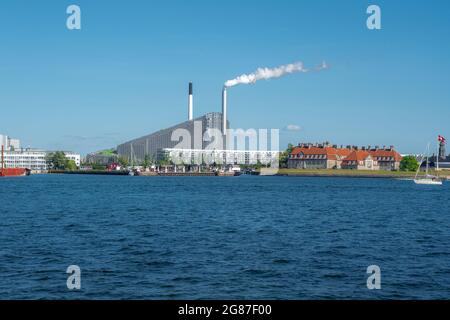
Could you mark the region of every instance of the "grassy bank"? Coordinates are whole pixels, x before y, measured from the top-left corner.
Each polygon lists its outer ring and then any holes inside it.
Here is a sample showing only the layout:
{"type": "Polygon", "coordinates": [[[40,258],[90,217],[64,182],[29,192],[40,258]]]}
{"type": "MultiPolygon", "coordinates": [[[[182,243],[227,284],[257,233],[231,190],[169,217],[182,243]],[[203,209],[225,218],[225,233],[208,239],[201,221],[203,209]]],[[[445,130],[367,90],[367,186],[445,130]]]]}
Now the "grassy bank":
{"type": "Polygon", "coordinates": [[[342,169],[338,170],[315,169],[280,169],[279,172],[280,175],[295,176],[308,176],[341,177],[368,177],[391,178],[412,178],[415,176],[415,172],[391,171],[381,171],[359,170],[346,170],[342,169]]]}

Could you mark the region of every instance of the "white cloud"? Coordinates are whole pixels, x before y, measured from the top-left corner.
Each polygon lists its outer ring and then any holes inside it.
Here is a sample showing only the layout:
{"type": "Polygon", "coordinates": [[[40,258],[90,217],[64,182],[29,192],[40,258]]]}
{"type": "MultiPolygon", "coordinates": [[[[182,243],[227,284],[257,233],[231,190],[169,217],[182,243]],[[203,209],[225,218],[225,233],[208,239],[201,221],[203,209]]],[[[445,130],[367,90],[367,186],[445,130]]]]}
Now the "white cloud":
{"type": "Polygon", "coordinates": [[[290,131],[300,131],[301,129],[301,127],[297,125],[291,124],[290,124],[286,126],[285,130],[290,131]]]}

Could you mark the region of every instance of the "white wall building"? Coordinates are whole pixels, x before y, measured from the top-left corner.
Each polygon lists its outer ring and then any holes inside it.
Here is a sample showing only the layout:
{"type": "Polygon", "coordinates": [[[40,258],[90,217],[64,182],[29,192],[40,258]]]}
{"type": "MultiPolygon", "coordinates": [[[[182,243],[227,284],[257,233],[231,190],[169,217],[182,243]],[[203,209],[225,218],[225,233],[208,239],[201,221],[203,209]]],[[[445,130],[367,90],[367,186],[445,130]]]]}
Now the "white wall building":
{"type": "Polygon", "coordinates": [[[18,139],[12,139],[10,138],[9,140],[9,144],[10,150],[17,150],[21,148],[20,144],[20,140],[18,139]]]}
{"type": "Polygon", "coordinates": [[[20,149],[20,140],[18,139],[13,139],[5,135],[0,135],[0,149],[3,145],[5,150],[15,150],[20,149]]]}
{"type": "Polygon", "coordinates": [[[71,152],[64,152],[66,157],[67,158],[74,161],[77,167],[80,167],[81,165],[81,156],[82,155],[71,152]]]}
{"type": "MultiPolygon", "coordinates": [[[[0,135],[0,147],[4,147],[4,163],[5,168],[26,168],[36,172],[48,170],[46,159],[47,155],[53,152],[36,149],[26,148],[20,148],[20,140],[11,138],[6,135],[0,135]]],[[[77,167],[80,167],[81,163],[81,155],[71,152],[64,152],[67,159],[74,161],[77,167]]]]}
{"type": "Polygon", "coordinates": [[[47,170],[46,155],[45,151],[38,150],[22,149],[23,150],[5,151],[4,156],[5,168],[27,168],[33,171],[43,171],[47,170]]]}
{"type": "Polygon", "coordinates": [[[209,164],[215,163],[219,165],[256,165],[258,162],[263,165],[278,164],[278,160],[279,152],[277,151],[242,150],[216,150],[194,149],[183,149],[165,148],[160,151],[158,157],[160,159],[165,158],[179,164],[200,164],[204,163],[209,164]]]}
{"type": "MultiPolygon", "coordinates": [[[[48,169],[46,159],[47,155],[52,152],[42,150],[32,149],[22,149],[18,150],[16,149],[14,150],[9,150],[4,152],[5,168],[26,168],[36,172],[46,171],[48,169]]],[[[76,163],[77,167],[80,167],[81,161],[81,156],[72,152],[65,152],[66,158],[72,160],[76,163]]]]}

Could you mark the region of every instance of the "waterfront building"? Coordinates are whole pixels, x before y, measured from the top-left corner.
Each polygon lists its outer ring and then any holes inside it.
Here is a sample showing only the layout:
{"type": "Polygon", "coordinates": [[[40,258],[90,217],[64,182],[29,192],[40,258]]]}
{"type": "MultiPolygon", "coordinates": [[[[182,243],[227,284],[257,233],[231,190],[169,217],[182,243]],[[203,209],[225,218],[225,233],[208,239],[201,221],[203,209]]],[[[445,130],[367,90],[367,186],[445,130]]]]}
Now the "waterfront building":
{"type": "MultiPolygon", "coordinates": [[[[48,170],[47,162],[46,159],[48,154],[53,152],[38,149],[26,148],[21,148],[20,144],[20,140],[11,138],[6,135],[0,135],[0,146],[3,146],[4,150],[4,168],[25,168],[30,170],[33,172],[43,172],[48,170]]],[[[64,152],[67,159],[74,161],[77,167],[80,167],[81,163],[81,155],[73,152],[64,152]]]]}
{"type": "Polygon", "coordinates": [[[373,148],[369,147],[365,147],[359,148],[355,146],[338,147],[337,145],[330,145],[329,143],[317,144],[306,143],[308,144],[301,144],[293,149],[288,158],[288,168],[295,169],[342,169],[371,170],[398,170],[400,166],[400,162],[402,158],[400,154],[394,150],[393,146],[387,148],[385,147],[381,148],[377,147],[373,148]]]}
{"type": "Polygon", "coordinates": [[[279,151],[274,149],[278,149],[278,141],[271,140],[271,147],[269,151],[252,149],[267,149],[264,142],[259,140],[255,131],[236,130],[236,132],[229,132],[230,125],[227,119],[227,94],[225,88],[222,93],[222,113],[214,112],[208,113],[199,118],[193,119],[193,88],[191,82],[189,86],[188,111],[188,117],[186,121],[166,129],[161,130],[151,134],[122,144],[117,147],[118,157],[127,159],[132,166],[141,165],[146,159],[150,161],[163,160],[179,164],[193,165],[212,164],[224,165],[247,164],[278,164],[279,151]],[[259,145],[251,144],[255,141],[259,141],[259,145]],[[236,137],[237,147],[233,146],[236,137]],[[213,143],[216,148],[211,148],[213,143]]]}
{"type": "Polygon", "coordinates": [[[351,149],[341,148],[337,148],[337,146],[332,146],[327,143],[323,144],[301,144],[297,147],[293,149],[288,159],[288,168],[297,169],[335,169],[340,168],[342,160],[349,154],[351,153],[351,149]]]}
{"type": "MultiPolygon", "coordinates": [[[[48,167],[46,159],[48,154],[52,152],[36,149],[25,148],[27,149],[18,149],[5,151],[4,154],[5,168],[25,168],[29,169],[33,172],[44,172],[48,170],[48,167]]],[[[71,152],[64,152],[68,160],[73,160],[78,168],[81,163],[81,155],[71,152]]]]}
{"type": "Polygon", "coordinates": [[[342,169],[367,170],[378,170],[379,168],[377,162],[370,153],[364,150],[353,150],[348,156],[343,159],[341,166],[342,169]]]}
{"type": "MultiPolygon", "coordinates": [[[[450,170],[450,155],[446,155],[446,145],[445,140],[440,142],[439,147],[438,153],[439,161],[439,170],[450,170]]],[[[435,168],[437,167],[436,159],[436,155],[434,153],[429,159],[430,163],[429,164],[430,167],[435,168]]],[[[420,156],[417,156],[418,161],[421,161],[422,157],[422,155],[418,155],[420,156]]],[[[427,163],[423,163],[422,166],[425,167],[427,163]]]]}
{"type": "MultiPolygon", "coordinates": [[[[173,141],[173,134],[177,132],[177,130],[182,129],[186,130],[191,135],[191,141],[187,142],[188,147],[183,150],[204,150],[209,142],[203,141],[203,137],[208,130],[211,129],[221,130],[222,120],[222,113],[212,112],[193,120],[189,120],[166,129],[161,130],[151,134],[122,144],[117,147],[117,153],[119,157],[123,157],[129,160],[130,164],[135,165],[143,163],[146,157],[146,156],[154,160],[158,158],[158,154],[164,153],[163,149],[171,149],[176,147],[181,142],[175,138],[173,141]],[[196,146],[194,139],[199,134],[201,138],[201,145],[196,146]]],[[[225,149],[225,139],[223,139],[223,145],[225,149]]]]}
{"type": "Polygon", "coordinates": [[[439,163],[439,170],[450,170],[450,155],[449,155],[444,158],[440,158],[439,163]]]}
{"type": "Polygon", "coordinates": [[[118,156],[116,152],[115,154],[115,150],[105,150],[97,152],[86,155],[85,162],[90,165],[94,164],[107,166],[118,162],[118,156]]]}
{"type": "Polygon", "coordinates": [[[226,165],[254,165],[258,164],[265,165],[271,165],[278,160],[279,152],[275,151],[245,150],[216,150],[194,149],[184,149],[164,148],[159,151],[158,155],[158,159],[166,159],[176,164],[193,165],[207,164],[226,165]]]}
{"type": "Polygon", "coordinates": [[[4,150],[8,151],[11,150],[15,150],[20,149],[20,140],[18,139],[14,139],[6,135],[0,135],[0,146],[4,146],[4,150]]]}
{"type": "Polygon", "coordinates": [[[399,170],[400,168],[400,163],[403,157],[395,150],[393,146],[388,147],[390,148],[383,148],[381,149],[377,148],[369,150],[368,151],[371,156],[375,162],[378,170],[388,170],[386,171],[399,170]]]}

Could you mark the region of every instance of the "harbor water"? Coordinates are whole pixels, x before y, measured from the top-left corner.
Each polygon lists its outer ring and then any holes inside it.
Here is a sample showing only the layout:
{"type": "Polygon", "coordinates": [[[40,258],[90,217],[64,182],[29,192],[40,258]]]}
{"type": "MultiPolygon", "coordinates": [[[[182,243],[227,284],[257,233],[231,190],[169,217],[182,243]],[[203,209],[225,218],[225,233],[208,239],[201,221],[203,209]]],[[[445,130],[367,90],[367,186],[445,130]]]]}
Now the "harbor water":
{"type": "Polygon", "coordinates": [[[325,178],[244,176],[238,177],[139,177],[117,176],[38,175],[29,177],[0,178],[0,299],[352,299],[450,299],[450,182],[440,186],[417,186],[411,181],[388,179],[325,178]],[[66,269],[72,264],[81,268],[81,290],[68,290],[66,269]],[[367,267],[375,264],[381,268],[381,290],[367,289],[367,267]]]}

